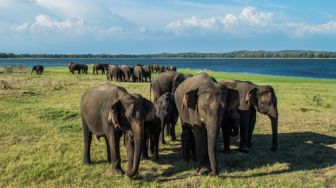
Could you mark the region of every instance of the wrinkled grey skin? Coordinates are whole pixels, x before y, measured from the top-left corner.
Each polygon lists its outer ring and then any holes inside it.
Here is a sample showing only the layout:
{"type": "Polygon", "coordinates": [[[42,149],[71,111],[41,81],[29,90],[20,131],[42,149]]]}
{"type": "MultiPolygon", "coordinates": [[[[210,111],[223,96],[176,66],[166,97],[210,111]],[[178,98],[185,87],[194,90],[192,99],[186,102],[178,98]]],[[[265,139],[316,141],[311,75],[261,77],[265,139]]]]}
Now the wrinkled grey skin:
{"type": "Polygon", "coordinates": [[[109,65],[107,74],[106,77],[107,75],[107,80],[113,81],[113,79],[116,81],[120,81],[121,79],[121,74],[120,76],[121,71],[118,66],[114,65],[109,65]]]}
{"type": "Polygon", "coordinates": [[[162,144],[166,144],[165,140],[165,136],[171,136],[171,138],[174,142],[176,140],[175,127],[177,121],[179,116],[178,113],[176,106],[174,97],[171,93],[167,92],[164,94],[156,101],[155,106],[157,110],[156,115],[160,120],[162,130],[160,135],[160,139],[162,143],[162,144]],[[165,133],[166,130],[166,135],[165,133]]]}
{"type": "Polygon", "coordinates": [[[92,138],[92,134],[94,134],[98,137],[105,137],[108,160],[112,162],[112,168],[113,172],[123,174],[124,172],[121,167],[120,150],[120,138],[123,132],[129,137],[127,145],[128,165],[127,176],[132,177],[136,175],[138,171],[140,162],[141,152],[143,146],[144,136],[144,122],[154,118],[156,111],[147,111],[143,100],[138,99],[127,92],[124,88],[111,84],[106,84],[95,87],[86,92],[82,97],[80,107],[83,127],[84,145],[84,163],[89,164],[91,163],[90,154],[90,147],[92,138]]]}
{"type": "Polygon", "coordinates": [[[136,79],[132,81],[143,82],[144,71],[142,66],[138,65],[135,65],[133,68],[133,79],[136,79]]]}
{"type": "Polygon", "coordinates": [[[244,152],[248,152],[250,147],[252,146],[252,136],[256,121],[256,112],[266,115],[270,118],[271,122],[272,130],[272,143],[271,150],[276,152],[278,143],[278,137],[277,133],[278,129],[278,119],[277,98],[273,89],[272,86],[264,85],[256,85],[251,82],[245,81],[231,81],[221,82],[230,89],[236,90],[239,94],[240,99],[239,104],[240,131],[240,151],[244,152]]]}
{"type": "Polygon", "coordinates": [[[184,135],[189,133],[191,128],[195,141],[196,153],[198,164],[198,168],[197,172],[201,174],[207,170],[207,164],[209,159],[213,175],[217,175],[218,171],[216,153],[216,146],[219,129],[221,126],[226,106],[227,88],[221,84],[216,83],[214,80],[205,73],[202,73],[187,79],[178,86],[175,92],[174,96],[177,108],[179,113],[182,126],[182,133],[181,137],[182,141],[182,153],[183,157],[188,157],[186,152],[192,150],[192,139],[190,143],[186,143],[186,138],[190,138],[190,135],[184,135]]]}
{"type": "Polygon", "coordinates": [[[151,82],[150,89],[150,99],[151,97],[151,90],[153,90],[154,102],[156,102],[158,98],[162,95],[167,92],[174,94],[174,93],[176,89],[186,78],[191,77],[190,75],[186,75],[181,73],[171,72],[163,72],[165,73],[161,73],[151,82]]]}
{"type": "Polygon", "coordinates": [[[119,68],[121,72],[120,73],[121,81],[125,81],[130,82],[131,75],[131,71],[129,67],[126,65],[119,65],[119,68]]]}

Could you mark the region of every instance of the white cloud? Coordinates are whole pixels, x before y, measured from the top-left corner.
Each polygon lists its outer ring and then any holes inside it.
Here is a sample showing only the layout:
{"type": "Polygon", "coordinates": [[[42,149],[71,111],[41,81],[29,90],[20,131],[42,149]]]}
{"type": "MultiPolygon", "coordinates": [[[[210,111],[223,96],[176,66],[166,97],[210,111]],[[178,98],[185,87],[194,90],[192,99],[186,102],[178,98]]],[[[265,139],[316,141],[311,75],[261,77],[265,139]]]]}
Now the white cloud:
{"type": "Polygon", "coordinates": [[[285,23],[280,26],[282,30],[283,30],[293,37],[303,37],[311,35],[336,35],[336,21],[330,21],[328,22],[323,24],[319,24],[315,25],[303,23],[285,23]]]}
{"type": "Polygon", "coordinates": [[[172,21],[166,25],[166,29],[171,32],[179,34],[190,34],[190,32],[201,31],[211,31],[224,32],[235,33],[237,34],[243,32],[239,27],[244,29],[245,31],[249,31],[253,27],[265,27],[271,25],[272,21],[273,13],[267,12],[257,12],[253,7],[247,7],[242,10],[240,14],[236,15],[231,13],[227,14],[223,17],[212,17],[200,19],[195,16],[188,18],[177,20],[172,21]]]}
{"type": "Polygon", "coordinates": [[[43,33],[56,33],[64,35],[72,35],[91,34],[97,36],[98,38],[111,36],[113,34],[124,31],[121,27],[109,27],[105,28],[86,25],[85,21],[81,20],[71,19],[63,20],[59,20],[53,19],[46,15],[41,14],[41,15],[36,16],[34,22],[30,23],[28,22],[12,27],[12,31],[20,32],[43,33]]]}

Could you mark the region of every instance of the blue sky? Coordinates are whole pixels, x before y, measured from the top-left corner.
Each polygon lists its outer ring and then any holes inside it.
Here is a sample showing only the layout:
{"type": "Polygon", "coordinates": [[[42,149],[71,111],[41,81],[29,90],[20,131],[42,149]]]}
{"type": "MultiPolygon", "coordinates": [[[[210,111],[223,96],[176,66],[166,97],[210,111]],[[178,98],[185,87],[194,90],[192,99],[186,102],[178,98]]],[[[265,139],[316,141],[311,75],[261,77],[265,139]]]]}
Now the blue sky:
{"type": "Polygon", "coordinates": [[[223,52],[239,50],[285,50],[289,49],[302,50],[321,50],[336,51],[336,0],[330,0],[231,0],[154,0],[67,0],[0,0],[0,52],[29,53],[91,53],[132,54],[170,52],[223,52]]]}

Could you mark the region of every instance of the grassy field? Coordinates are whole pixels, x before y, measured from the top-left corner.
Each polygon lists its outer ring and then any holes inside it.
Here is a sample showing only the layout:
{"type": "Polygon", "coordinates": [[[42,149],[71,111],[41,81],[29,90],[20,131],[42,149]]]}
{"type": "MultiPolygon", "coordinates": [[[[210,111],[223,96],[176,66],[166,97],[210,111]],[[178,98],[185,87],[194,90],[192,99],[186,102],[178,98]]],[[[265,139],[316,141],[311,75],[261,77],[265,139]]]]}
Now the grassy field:
{"type": "MultiPolygon", "coordinates": [[[[271,144],[271,129],[269,120],[264,116],[258,114],[254,140],[255,146],[248,155],[237,152],[237,139],[233,137],[232,142],[233,153],[229,154],[221,153],[222,148],[221,137],[219,141],[218,154],[220,173],[219,177],[205,176],[197,176],[195,170],[196,163],[180,161],[179,153],[180,141],[173,142],[168,140],[168,144],[160,147],[161,158],[157,161],[147,160],[142,160],[138,178],[130,179],[125,176],[116,176],[111,174],[111,165],[107,162],[104,140],[93,139],[92,147],[92,155],[93,165],[86,166],[82,163],[83,155],[83,145],[82,130],[79,112],[79,104],[81,95],[90,88],[96,85],[106,83],[106,77],[101,75],[71,75],[65,67],[47,68],[45,73],[41,76],[26,74],[0,74],[0,187],[19,187],[23,186],[56,187],[107,187],[132,187],[281,187],[336,187],[336,80],[327,80],[292,78],[210,72],[217,80],[232,79],[249,80],[259,84],[269,84],[275,87],[279,103],[279,152],[268,151],[271,144]]],[[[130,92],[139,93],[149,98],[149,83],[115,83],[124,87],[130,92]]],[[[125,147],[121,145],[123,169],[127,166],[125,147]]],[[[179,138],[181,128],[179,123],[176,127],[179,138]]],[[[191,70],[181,70],[186,73],[196,73],[191,70]]]]}

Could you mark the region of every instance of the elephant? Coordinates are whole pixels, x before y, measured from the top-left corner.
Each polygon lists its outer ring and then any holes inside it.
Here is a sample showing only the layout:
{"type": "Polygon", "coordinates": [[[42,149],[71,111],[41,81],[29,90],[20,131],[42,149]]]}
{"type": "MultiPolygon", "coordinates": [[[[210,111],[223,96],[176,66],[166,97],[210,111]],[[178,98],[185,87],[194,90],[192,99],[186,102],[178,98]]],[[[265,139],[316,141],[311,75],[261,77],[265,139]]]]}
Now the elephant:
{"type": "Polygon", "coordinates": [[[144,70],[142,66],[140,65],[135,65],[133,68],[133,81],[143,82],[144,70]]]}
{"type": "Polygon", "coordinates": [[[107,64],[97,63],[93,65],[93,74],[98,74],[98,70],[101,70],[103,75],[104,73],[105,75],[105,71],[109,71],[108,70],[109,65],[107,64]]]}
{"type": "Polygon", "coordinates": [[[236,90],[239,94],[239,108],[240,130],[240,143],[239,150],[242,152],[249,152],[249,149],[252,145],[252,136],[256,121],[256,112],[266,115],[270,118],[271,122],[272,130],[272,145],[270,149],[273,151],[276,151],[278,146],[278,117],[277,98],[274,90],[272,86],[266,85],[257,85],[251,82],[247,81],[241,81],[236,80],[232,81],[226,81],[220,82],[230,89],[236,90]]]}
{"type": "Polygon", "coordinates": [[[157,117],[154,118],[154,119],[150,121],[146,121],[144,124],[145,128],[144,129],[145,133],[144,140],[144,145],[143,152],[142,154],[143,158],[149,158],[148,153],[148,146],[149,144],[149,148],[150,154],[154,155],[155,159],[158,159],[159,157],[159,139],[161,131],[162,130],[160,125],[161,123],[159,118],[157,117]]]}
{"type": "Polygon", "coordinates": [[[88,72],[88,66],[85,64],[80,64],[81,66],[82,73],[87,74],[88,72]]]}
{"type": "Polygon", "coordinates": [[[165,72],[165,66],[161,65],[157,65],[156,69],[156,73],[160,73],[165,72]]]}
{"type": "Polygon", "coordinates": [[[31,74],[32,74],[35,70],[36,74],[41,75],[39,74],[43,74],[44,68],[42,65],[35,65],[32,67],[31,74]]]}
{"type": "Polygon", "coordinates": [[[126,65],[119,65],[121,80],[121,81],[125,81],[130,82],[131,74],[130,68],[126,65]]]}
{"type": "Polygon", "coordinates": [[[107,74],[107,80],[113,81],[113,77],[115,80],[116,81],[120,81],[121,79],[121,71],[118,66],[114,65],[109,65],[108,71],[107,74]]]}
{"type": "Polygon", "coordinates": [[[70,73],[74,74],[75,71],[78,71],[78,74],[84,73],[87,74],[88,69],[87,65],[83,64],[80,64],[71,62],[71,63],[68,64],[69,69],[70,73]]]}
{"type": "Polygon", "coordinates": [[[155,103],[155,106],[157,110],[156,116],[160,119],[161,127],[162,130],[160,135],[160,139],[162,143],[162,144],[166,144],[165,140],[165,136],[164,132],[166,131],[166,135],[171,136],[171,138],[174,142],[176,140],[175,127],[177,121],[179,116],[176,106],[175,102],[174,97],[171,93],[167,92],[161,96],[155,103]]]}
{"type": "MultiPolygon", "coordinates": [[[[149,147],[151,154],[154,154],[156,159],[160,158],[159,157],[158,151],[159,143],[159,138],[161,130],[161,125],[160,120],[156,115],[151,119],[147,119],[144,123],[144,132],[145,130],[144,136],[144,140],[142,154],[143,158],[149,158],[148,155],[148,149],[147,145],[149,145],[149,147]]],[[[132,93],[132,96],[143,101],[144,106],[147,111],[156,111],[157,113],[155,105],[150,101],[145,98],[141,95],[132,93]]]]}
{"type": "Polygon", "coordinates": [[[191,76],[183,74],[182,73],[170,72],[164,72],[166,73],[161,73],[154,79],[153,80],[150,85],[150,99],[151,97],[151,90],[153,90],[154,102],[155,103],[160,96],[167,92],[174,94],[176,88],[187,78],[191,76]]]}
{"type": "Polygon", "coordinates": [[[178,69],[174,66],[167,66],[166,69],[166,71],[172,71],[176,72],[177,70],[178,69]]]}
{"type": "Polygon", "coordinates": [[[121,167],[120,148],[120,138],[123,132],[129,138],[126,143],[128,160],[128,168],[126,174],[127,176],[132,177],[136,175],[139,168],[141,155],[144,139],[144,122],[150,120],[154,119],[156,112],[155,108],[147,108],[146,104],[143,100],[133,96],[122,87],[111,84],[107,84],[94,87],[82,95],[80,107],[83,128],[84,144],[84,164],[91,164],[90,153],[90,147],[92,139],[92,134],[94,134],[98,137],[105,137],[108,162],[112,161],[112,172],[121,174],[125,173],[121,167]]]}
{"type": "Polygon", "coordinates": [[[150,83],[151,81],[151,72],[149,67],[148,66],[144,66],[143,69],[143,77],[145,81],[146,83],[147,81],[147,77],[150,83]]]}
{"type": "Polygon", "coordinates": [[[181,141],[182,139],[182,158],[189,161],[189,150],[193,151],[193,154],[196,155],[198,164],[197,173],[202,174],[208,171],[207,165],[210,161],[212,175],[217,175],[218,171],[216,149],[217,140],[219,129],[221,126],[227,104],[226,100],[228,91],[224,85],[218,83],[212,78],[205,73],[201,73],[197,75],[187,79],[178,86],[175,91],[174,97],[180,117],[182,128],[181,141]],[[194,142],[189,136],[193,134],[194,136],[194,142]],[[196,153],[195,153],[194,149],[196,149],[196,153]]]}
{"type": "MultiPolygon", "coordinates": [[[[224,148],[224,152],[229,154],[230,150],[230,137],[234,137],[238,135],[240,126],[239,106],[240,102],[239,96],[239,92],[236,90],[228,88],[227,99],[226,97],[227,105],[223,118],[221,126],[222,136],[223,136],[224,148]]],[[[219,81],[219,83],[224,85],[225,87],[225,81],[219,81]]]]}

